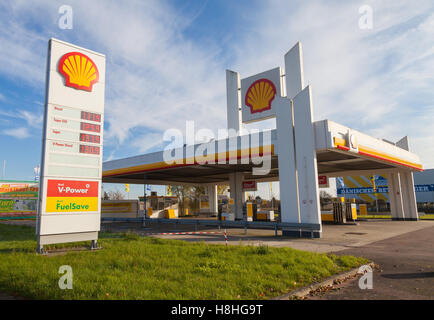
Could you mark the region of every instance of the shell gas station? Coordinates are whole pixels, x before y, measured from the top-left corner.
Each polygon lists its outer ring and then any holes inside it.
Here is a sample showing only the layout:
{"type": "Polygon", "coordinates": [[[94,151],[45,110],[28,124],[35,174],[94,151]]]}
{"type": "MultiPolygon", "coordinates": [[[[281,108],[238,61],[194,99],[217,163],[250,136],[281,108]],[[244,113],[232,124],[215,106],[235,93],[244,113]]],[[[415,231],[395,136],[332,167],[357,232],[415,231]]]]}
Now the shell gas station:
{"type": "Polygon", "coordinates": [[[144,224],[156,222],[185,223],[253,228],[273,228],[282,230],[282,236],[309,238],[320,238],[322,234],[322,221],[342,222],[356,220],[357,205],[351,201],[345,203],[343,198],[334,199],[332,213],[321,213],[319,191],[319,180],[337,177],[382,175],[387,181],[391,215],[393,220],[419,220],[412,172],[424,171],[419,156],[410,151],[408,136],[396,142],[376,138],[330,120],[313,121],[314,105],[312,101],[312,88],[304,81],[302,45],[298,42],[284,57],[284,69],[279,67],[242,79],[239,73],[226,70],[227,103],[227,133],[225,137],[203,143],[192,143],[156,152],[104,162],[102,168],[102,182],[109,183],[151,185],[188,185],[205,187],[208,195],[207,208],[212,214],[219,211],[217,185],[230,185],[230,195],[228,203],[219,219],[181,219],[178,215],[168,216],[155,215],[147,206],[138,211],[137,217],[143,219],[144,224]],[[253,203],[246,201],[246,186],[273,181],[279,181],[280,193],[279,219],[274,220],[271,213],[262,221],[253,218],[253,203]],[[243,133],[242,124],[265,120],[275,118],[276,129],[243,133]]]}
{"type": "Polygon", "coordinates": [[[6,2],[3,57],[11,63],[0,71],[4,95],[0,92],[0,119],[5,152],[0,182],[0,300],[159,300],[158,310],[168,318],[240,316],[254,315],[268,319],[270,310],[280,312],[273,301],[316,300],[424,300],[434,298],[434,257],[431,247],[434,229],[434,168],[427,142],[434,139],[427,128],[430,112],[427,71],[432,64],[427,36],[434,15],[428,15],[429,1],[410,11],[408,6],[319,4],[304,6],[291,4],[180,2],[118,4],[60,3],[27,6],[6,2]],[[376,29],[369,27],[369,10],[375,9],[376,29]],[[59,24],[52,23],[58,12],[59,24]],[[303,21],[317,19],[309,25],[303,21]]]}

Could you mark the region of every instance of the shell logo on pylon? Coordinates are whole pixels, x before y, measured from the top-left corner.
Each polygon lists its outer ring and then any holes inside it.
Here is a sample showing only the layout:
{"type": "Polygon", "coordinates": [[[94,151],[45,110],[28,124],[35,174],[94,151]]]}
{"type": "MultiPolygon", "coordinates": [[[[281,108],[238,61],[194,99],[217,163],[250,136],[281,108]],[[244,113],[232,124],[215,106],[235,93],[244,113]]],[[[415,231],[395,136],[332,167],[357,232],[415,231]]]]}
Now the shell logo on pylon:
{"type": "Polygon", "coordinates": [[[81,53],[77,52],[71,52],[62,56],[59,62],[58,71],[64,76],[65,80],[65,85],[79,90],[92,91],[93,86],[99,79],[99,72],[97,67],[95,63],[87,56],[81,53]]]}
{"type": "Polygon", "coordinates": [[[271,104],[276,94],[276,88],[273,82],[267,79],[263,78],[258,80],[251,84],[246,93],[245,98],[245,104],[250,107],[251,113],[256,113],[271,109],[271,104]]]}

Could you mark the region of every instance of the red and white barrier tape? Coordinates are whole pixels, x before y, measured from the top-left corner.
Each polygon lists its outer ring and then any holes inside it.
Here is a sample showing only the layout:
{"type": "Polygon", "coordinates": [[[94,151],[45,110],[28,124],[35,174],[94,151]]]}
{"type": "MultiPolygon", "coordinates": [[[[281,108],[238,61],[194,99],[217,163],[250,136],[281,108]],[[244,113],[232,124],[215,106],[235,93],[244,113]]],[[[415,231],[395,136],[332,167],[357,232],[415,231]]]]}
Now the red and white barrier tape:
{"type": "Polygon", "coordinates": [[[221,232],[172,232],[170,233],[144,233],[144,235],[184,235],[207,234],[217,234],[221,232]]]}

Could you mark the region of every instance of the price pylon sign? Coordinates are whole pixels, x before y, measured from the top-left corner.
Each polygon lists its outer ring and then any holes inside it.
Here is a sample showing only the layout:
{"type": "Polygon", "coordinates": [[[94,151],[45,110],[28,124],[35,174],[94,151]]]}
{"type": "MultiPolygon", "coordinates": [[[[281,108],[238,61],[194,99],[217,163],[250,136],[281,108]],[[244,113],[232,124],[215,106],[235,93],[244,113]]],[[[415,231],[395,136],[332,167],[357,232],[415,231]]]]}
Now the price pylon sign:
{"type": "Polygon", "coordinates": [[[44,245],[59,243],[82,241],[92,241],[92,248],[96,248],[100,225],[103,140],[105,73],[105,55],[55,39],[50,39],[48,46],[47,72],[42,151],[40,175],[40,188],[36,232],[38,240],[38,252],[42,253],[44,245]]]}

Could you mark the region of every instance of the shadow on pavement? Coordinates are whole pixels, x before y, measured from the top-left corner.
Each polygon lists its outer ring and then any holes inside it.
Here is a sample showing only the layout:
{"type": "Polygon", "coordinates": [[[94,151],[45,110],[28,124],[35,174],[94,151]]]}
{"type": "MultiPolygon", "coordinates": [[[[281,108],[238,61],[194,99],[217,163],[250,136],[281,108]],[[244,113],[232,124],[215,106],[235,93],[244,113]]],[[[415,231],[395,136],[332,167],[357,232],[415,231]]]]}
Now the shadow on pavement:
{"type": "Polygon", "coordinates": [[[386,274],[380,275],[383,277],[391,279],[411,279],[430,278],[434,278],[434,272],[423,272],[421,273],[411,273],[391,274],[386,274]]]}

